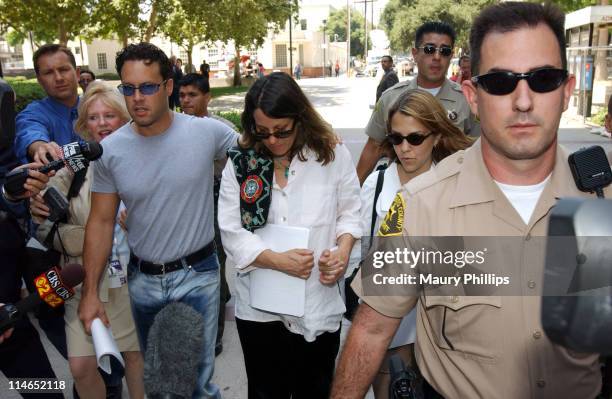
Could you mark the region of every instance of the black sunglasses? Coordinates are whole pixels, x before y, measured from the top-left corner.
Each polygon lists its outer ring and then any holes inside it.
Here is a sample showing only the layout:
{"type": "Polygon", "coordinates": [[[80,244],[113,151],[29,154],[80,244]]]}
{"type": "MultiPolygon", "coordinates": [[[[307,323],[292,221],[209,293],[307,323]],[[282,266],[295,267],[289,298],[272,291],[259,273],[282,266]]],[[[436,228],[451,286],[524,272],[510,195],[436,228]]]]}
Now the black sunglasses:
{"type": "Polygon", "coordinates": [[[131,96],[135,94],[136,90],[140,91],[142,95],[152,95],[158,92],[161,85],[167,83],[167,79],[158,84],[152,83],[146,83],[139,86],[127,85],[121,84],[117,86],[121,94],[125,96],[131,96]]]}
{"type": "Polygon", "coordinates": [[[273,133],[261,132],[256,131],[254,135],[256,139],[260,141],[263,140],[268,139],[272,136],[273,136],[278,139],[282,139],[287,138],[293,134],[294,133],[294,129],[292,126],[292,128],[282,131],[278,131],[273,133]]]}
{"type": "Polygon", "coordinates": [[[404,139],[410,144],[416,146],[420,145],[424,142],[426,138],[433,134],[430,132],[426,134],[418,132],[413,132],[406,136],[404,136],[398,133],[391,133],[386,136],[389,141],[392,145],[401,145],[404,139]]]}
{"type": "Polygon", "coordinates": [[[525,73],[503,72],[505,71],[494,72],[473,77],[470,79],[473,83],[481,86],[488,93],[494,95],[506,95],[512,93],[516,88],[520,80],[525,79],[532,91],[539,93],[545,93],[553,91],[560,87],[566,80],[569,74],[566,70],[554,68],[542,68],[529,72],[525,73]]]}
{"type": "Polygon", "coordinates": [[[452,54],[452,48],[448,46],[443,46],[437,47],[433,45],[429,44],[427,44],[427,45],[419,47],[418,48],[418,49],[422,49],[425,54],[430,55],[434,54],[437,50],[439,52],[441,56],[448,57],[452,54]]]}

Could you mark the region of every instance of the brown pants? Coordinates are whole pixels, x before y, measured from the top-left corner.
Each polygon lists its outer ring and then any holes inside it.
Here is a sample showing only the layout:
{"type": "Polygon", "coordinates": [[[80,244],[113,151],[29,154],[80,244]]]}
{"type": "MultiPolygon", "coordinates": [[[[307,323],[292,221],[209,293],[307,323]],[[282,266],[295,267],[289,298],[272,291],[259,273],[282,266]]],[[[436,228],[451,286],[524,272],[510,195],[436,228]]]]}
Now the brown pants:
{"type": "Polygon", "coordinates": [[[390,357],[398,353],[406,366],[416,369],[416,362],[414,354],[414,344],[408,344],[406,345],[387,350],[380,368],[372,384],[374,395],[376,399],[389,399],[389,386],[391,378],[390,374],[389,363],[390,357]]]}

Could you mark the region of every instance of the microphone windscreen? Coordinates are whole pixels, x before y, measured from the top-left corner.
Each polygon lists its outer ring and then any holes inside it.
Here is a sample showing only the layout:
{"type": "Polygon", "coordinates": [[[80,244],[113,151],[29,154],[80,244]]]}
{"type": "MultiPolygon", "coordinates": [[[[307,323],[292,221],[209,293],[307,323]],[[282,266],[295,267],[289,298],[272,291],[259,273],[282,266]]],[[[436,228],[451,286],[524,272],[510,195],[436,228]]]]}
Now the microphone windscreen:
{"type": "Polygon", "coordinates": [[[63,266],[60,272],[61,279],[63,283],[67,286],[72,288],[78,285],[83,282],[85,274],[83,266],[76,264],[68,264],[63,266]]]}
{"type": "Polygon", "coordinates": [[[88,141],[81,144],[81,150],[84,156],[87,160],[92,161],[96,160],[101,157],[103,153],[103,149],[101,145],[94,141],[88,141]]]}
{"type": "Polygon", "coordinates": [[[191,307],[183,303],[175,302],[164,307],[156,316],[149,332],[145,354],[144,377],[144,384],[147,397],[162,397],[170,395],[180,398],[191,398],[196,387],[198,376],[198,370],[201,364],[204,343],[204,320],[201,314],[191,307]]]}

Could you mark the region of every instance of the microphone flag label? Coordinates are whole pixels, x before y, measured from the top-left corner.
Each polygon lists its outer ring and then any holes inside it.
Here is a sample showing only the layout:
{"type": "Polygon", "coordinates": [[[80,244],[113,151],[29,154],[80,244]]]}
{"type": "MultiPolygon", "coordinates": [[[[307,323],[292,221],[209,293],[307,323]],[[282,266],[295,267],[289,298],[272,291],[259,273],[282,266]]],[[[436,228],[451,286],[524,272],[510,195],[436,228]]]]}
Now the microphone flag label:
{"type": "Polygon", "coordinates": [[[61,279],[58,267],[54,267],[38,276],[34,282],[36,288],[41,299],[49,305],[54,308],[61,306],[63,303],[74,295],[74,290],[70,287],[66,286],[61,279]]]}
{"type": "Polygon", "coordinates": [[[84,156],[81,150],[80,145],[77,141],[72,143],[69,143],[61,147],[61,157],[64,161],[67,168],[75,173],[88,167],[88,160],[84,156]]]}

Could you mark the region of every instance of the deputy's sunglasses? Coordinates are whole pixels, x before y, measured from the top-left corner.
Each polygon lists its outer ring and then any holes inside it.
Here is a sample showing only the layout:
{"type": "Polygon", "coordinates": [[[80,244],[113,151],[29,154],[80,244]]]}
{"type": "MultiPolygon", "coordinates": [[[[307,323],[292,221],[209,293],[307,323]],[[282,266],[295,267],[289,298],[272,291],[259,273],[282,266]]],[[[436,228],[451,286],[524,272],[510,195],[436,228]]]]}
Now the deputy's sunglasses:
{"type": "Polygon", "coordinates": [[[261,132],[256,131],[254,135],[256,139],[260,141],[263,140],[268,139],[272,136],[273,136],[278,139],[282,139],[290,137],[294,132],[293,126],[292,128],[282,131],[278,131],[273,133],[261,132]]]}
{"type": "Polygon", "coordinates": [[[451,56],[452,52],[452,47],[442,45],[444,46],[437,47],[433,45],[429,44],[417,48],[422,49],[425,54],[430,55],[434,54],[437,50],[439,52],[441,56],[447,57],[451,56]]]}
{"type": "Polygon", "coordinates": [[[470,78],[472,82],[482,87],[488,93],[494,95],[506,95],[512,93],[516,88],[520,80],[525,79],[532,91],[539,93],[545,93],[553,91],[560,87],[566,80],[569,74],[566,70],[554,68],[543,68],[525,73],[517,73],[506,71],[494,72],[470,78]]]}
{"type": "Polygon", "coordinates": [[[401,145],[405,139],[410,145],[418,146],[422,144],[425,140],[428,137],[432,134],[431,132],[427,133],[413,132],[406,136],[404,136],[398,133],[391,133],[386,136],[389,142],[393,145],[401,145]]]}
{"type": "Polygon", "coordinates": [[[127,84],[121,84],[117,86],[121,94],[125,96],[131,96],[135,94],[136,90],[139,90],[142,95],[152,95],[158,92],[161,85],[167,83],[167,79],[158,84],[152,83],[146,83],[139,86],[135,86],[127,84]]]}

